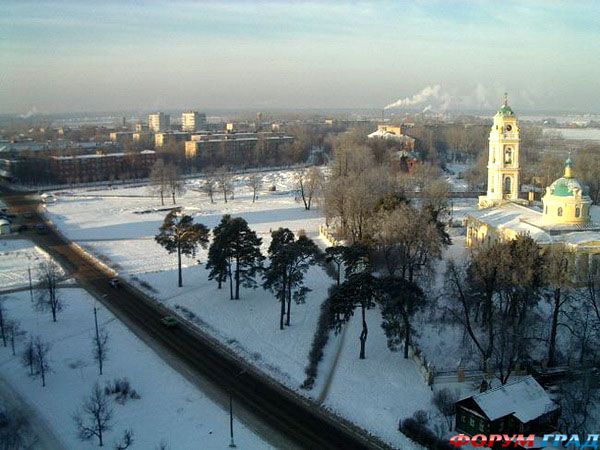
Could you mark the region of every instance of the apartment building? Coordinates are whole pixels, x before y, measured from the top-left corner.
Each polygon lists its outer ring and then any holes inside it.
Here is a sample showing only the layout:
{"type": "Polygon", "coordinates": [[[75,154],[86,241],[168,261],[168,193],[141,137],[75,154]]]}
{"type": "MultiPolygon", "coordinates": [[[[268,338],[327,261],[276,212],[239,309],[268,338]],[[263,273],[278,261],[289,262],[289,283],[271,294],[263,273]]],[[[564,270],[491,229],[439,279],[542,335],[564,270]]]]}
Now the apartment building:
{"type": "Polygon", "coordinates": [[[170,128],[170,115],[160,112],[152,114],[148,115],[148,125],[150,130],[157,133],[162,132],[168,131],[170,128]]]}
{"type": "Polygon", "coordinates": [[[182,122],[182,131],[187,132],[196,132],[201,130],[205,127],[206,123],[206,114],[195,111],[190,111],[182,113],[181,124],[182,122]]]}

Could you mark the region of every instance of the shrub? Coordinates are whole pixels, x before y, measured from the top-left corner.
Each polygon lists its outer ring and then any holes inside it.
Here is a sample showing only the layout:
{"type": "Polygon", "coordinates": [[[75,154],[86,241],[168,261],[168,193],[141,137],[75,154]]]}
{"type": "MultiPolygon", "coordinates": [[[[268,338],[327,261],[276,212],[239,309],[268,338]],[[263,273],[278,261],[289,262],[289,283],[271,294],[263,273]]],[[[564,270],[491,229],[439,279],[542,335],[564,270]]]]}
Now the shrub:
{"type": "Polygon", "coordinates": [[[329,300],[327,299],[322,304],[316,331],[311,344],[311,348],[309,354],[309,361],[305,370],[306,378],[301,387],[308,390],[312,389],[317,375],[318,365],[323,357],[323,350],[328,341],[330,332],[329,325],[331,322],[331,309],[329,300]]]}
{"type": "Polygon", "coordinates": [[[136,390],[132,388],[130,383],[127,378],[118,378],[114,379],[112,383],[110,381],[106,383],[105,390],[106,395],[115,395],[115,399],[119,404],[123,404],[129,399],[140,399],[141,397],[136,390]]]}
{"type": "Polygon", "coordinates": [[[417,411],[414,417],[399,421],[399,431],[414,441],[431,450],[450,450],[455,448],[447,441],[438,438],[435,433],[430,430],[425,424],[419,422],[422,411],[417,411]]]}

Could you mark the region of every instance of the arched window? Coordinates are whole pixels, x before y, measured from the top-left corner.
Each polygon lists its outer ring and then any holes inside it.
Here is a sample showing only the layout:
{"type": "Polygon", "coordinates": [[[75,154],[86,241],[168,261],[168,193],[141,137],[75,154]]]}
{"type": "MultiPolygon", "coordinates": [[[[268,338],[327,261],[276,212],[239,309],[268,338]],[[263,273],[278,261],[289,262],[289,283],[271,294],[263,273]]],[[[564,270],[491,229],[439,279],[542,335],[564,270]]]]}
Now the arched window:
{"type": "Polygon", "coordinates": [[[557,214],[559,217],[563,216],[563,208],[561,207],[559,207],[557,213],[557,214]]]}
{"type": "Polygon", "coordinates": [[[512,190],[512,180],[510,177],[506,177],[504,181],[504,193],[506,194],[510,194],[512,190]]]}
{"type": "Polygon", "coordinates": [[[511,148],[509,147],[505,149],[504,162],[506,164],[512,164],[513,153],[511,148]]]}
{"type": "Polygon", "coordinates": [[[575,217],[579,218],[581,215],[581,209],[580,207],[576,207],[575,212],[575,217]]]}

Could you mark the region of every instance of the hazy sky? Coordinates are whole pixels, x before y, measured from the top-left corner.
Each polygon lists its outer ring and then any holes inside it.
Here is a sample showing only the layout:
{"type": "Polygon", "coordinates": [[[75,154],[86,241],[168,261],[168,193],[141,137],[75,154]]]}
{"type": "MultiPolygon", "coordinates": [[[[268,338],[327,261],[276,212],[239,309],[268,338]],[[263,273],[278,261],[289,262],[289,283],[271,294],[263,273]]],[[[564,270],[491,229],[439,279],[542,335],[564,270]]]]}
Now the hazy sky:
{"type": "Polygon", "coordinates": [[[196,2],[123,1],[33,2],[4,0],[0,2],[0,113],[24,113],[33,108],[44,113],[74,111],[141,110],[179,108],[211,109],[218,108],[380,108],[427,88],[425,97],[417,106],[439,108],[495,108],[503,91],[509,91],[512,105],[521,110],[557,110],[600,111],[600,2],[538,0],[346,2],[250,1],[196,2]]]}

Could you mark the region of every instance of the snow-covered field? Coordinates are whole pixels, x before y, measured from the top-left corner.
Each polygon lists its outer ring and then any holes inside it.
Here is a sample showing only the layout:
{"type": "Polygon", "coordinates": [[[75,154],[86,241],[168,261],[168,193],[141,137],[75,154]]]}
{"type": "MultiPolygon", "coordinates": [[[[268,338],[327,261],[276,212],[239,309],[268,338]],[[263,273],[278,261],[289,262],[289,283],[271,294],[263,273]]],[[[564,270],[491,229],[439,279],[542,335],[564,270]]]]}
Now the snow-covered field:
{"type": "MultiPolygon", "coordinates": [[[[171,206],[168,198],[164,206],[144,188],[120,188],[112,190],[84,190],[57,193],[59,200],[48,207],[49,216],[66,236],[79,243],[153,296],[167,304],[235,350],[242,356],[292,388],[316,398],[320,395],[337,352],[341,351],[324,405],[401,448],[412,448],[413,444],[397,431],[398,419],[410,416],[418,409],[432,410],[430,390],[412,362],[403,359],[401,353],[392,353],[387,348],[379,313],[376,309],[369,311],[369,336],[367,344],[367,360],[361,361],[358,357],[359,320],[351,320],[344,336],[333,336],[327,346],[315,388],[308,392],[300,389],[321,304],[332,281],[320,267],[310,268],[305,283],[312,290],[305,304],[292,306],[292,326],[283,331],[278,330],[278,305],[272,294],[261,289],[242,291],[240,301],[230,301],[227,287],[219,291],[215,283],[209,281],[204,266],[207,251],[201,251],[194,259],[185,258],[183,272],[184,288],[177,288],[176,259],[152,240],[167,211],[155,211],[171,206]]],[[[286,226],[294,231],[305,230],[309,237],[318,238],[318,227],[324,220],[318,210],[306,211],[295,197],[292,171],[265,173],[263,188],[256,203],[252,203],[250,190],[245,187],[245,176],[237,176],[235,198],[226,204],[218,192],[213,205],[199,189],[202,181],[190,180],[186,194],[177,202],[199,222],[213,228],[225,213],[244,217],[263,240],[263,254],[268,247],[271,230],[286,226]],[[276,192],[267,192],[266,187],[276,185],[276,192]]],[[[464,214],[473,206],[468,202],[456,205],[455,215],[464,214]]]]}
{"type": "MultiPolygon", "coordinates": [[[[224,448],[229,444],[228,412],[208,398],[167,364],[132,333],[107,310],[98,305],[98,315],[100,326],[105,328],[109,335],[109,350],[102,377],[98,373],[98,367],[92,356],[92,339],[94,334],[93,299],[85,291],[78,289],[61,289],[60,294],[65,304],[64,310],[59,314],[57,323],[53,323],[49,313],[35,311],[26,292],[11,294],[5,301],[7,316],[19,320],[21,328],[33,336],[40,336],[51,345],[49,356],[51,372],[47,377],[47,386],[43,389],[40,379],[29,378],[27,369],[21,365],[21,355],[13,356],[9,348],[0,347],[0,376],[30,404],[35,408],[43,420],[48,423],[64,446],[70,449],[86,449],[97,448],[97,441],[82,442],[78,439],[72,415],[97,380],[102,386],[116,378],[126,377],[142,399],[129,399],[124,405],[114,403],[113,429],[105,435],[105,446],[111,448],[127,427],[133,430],[135,442],[133,448],[154,449],[163,441],[171,449],[189,449],[198,448],[217,449],[224,448]]],[[[236,420],[235,428],[237,441],[241,448],[264,449],[270,446],[236,420]]],[[[18,341],[19,350],[23,347],[26,337],[18,341]]]]}
{"type": "Polygon", "coordinates": [[[0,292],[12,289],[17,289],[29,286],[29,269],[31,269],[32,282],[35,283],[37,275],[36,272],[39,265],[43,262],[49,260],[48,255],[29,241],[12,239],[0,239],[0,292]]]}

